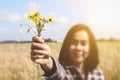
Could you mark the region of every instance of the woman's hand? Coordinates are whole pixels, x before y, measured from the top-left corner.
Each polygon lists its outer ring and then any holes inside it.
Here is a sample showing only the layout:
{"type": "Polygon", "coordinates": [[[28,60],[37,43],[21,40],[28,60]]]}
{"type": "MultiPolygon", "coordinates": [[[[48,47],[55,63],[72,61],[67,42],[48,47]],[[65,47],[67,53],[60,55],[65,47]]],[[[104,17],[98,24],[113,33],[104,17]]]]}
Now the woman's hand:
{"type": "Polygon", "coordinates": [[[52,69],[53,65],[53,62],[50,56],[50,49],[44,42],[44,40],[39,37],[35,36],[32,38],[31,52],[30,55],[31,53],[31,60],[36,63],[41,65],[45,70],[49,70],[52,69]]]}

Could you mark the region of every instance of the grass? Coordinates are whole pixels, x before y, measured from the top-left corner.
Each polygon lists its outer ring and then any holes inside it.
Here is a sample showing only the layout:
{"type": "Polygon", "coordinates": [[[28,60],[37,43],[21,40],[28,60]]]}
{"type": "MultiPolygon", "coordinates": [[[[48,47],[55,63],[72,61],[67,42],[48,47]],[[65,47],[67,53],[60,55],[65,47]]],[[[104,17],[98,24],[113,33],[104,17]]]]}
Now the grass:
{"type": "MultiPolygon", "coordinates": [[[[3,43],[5,44],[0,44],[0,80],[39,80],[37,79],[41,80],[40,75],[44,74],[43,73],[43,71],[38,67],[40,66],[34,63],[30,60],[30,48],[31,44],[29,43],[3,43]]],[[[120,42],[98,42],[98,46],[100,54],[100,62],[99,66],[101,67],[104,72],[104,73],[106,80],[120,80],[120,75],[119,77],[120,71],[120,67],[119,69],[120,63],[120,59],[119,61],[120,55],[120,42]]],[[[61,46],[61,43],[47,43],[50,47],[52,52],[52,56],[57,59],[58,57],[61,46]]]]}
{"type": "Polygon", "coordinates": [[[120,59],[119,61],[120,56],[119,52],[120,54],[120,42],[99,42],[98,44],[100,55],[100,66],[103,70],[106,78],[106,80],[120,80],[120,75],[119,77],[120,71],[120,67],[119,69],[120,63],[120,59]]]}

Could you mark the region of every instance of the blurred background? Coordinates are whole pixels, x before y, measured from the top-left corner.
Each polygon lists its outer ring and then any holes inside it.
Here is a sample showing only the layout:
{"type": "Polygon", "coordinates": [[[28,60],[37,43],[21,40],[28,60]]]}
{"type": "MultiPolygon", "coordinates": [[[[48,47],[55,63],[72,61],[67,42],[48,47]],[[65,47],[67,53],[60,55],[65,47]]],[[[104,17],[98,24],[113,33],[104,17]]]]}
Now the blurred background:
{"type": "Polygon", "coordinates": [[[2,1],[2,0],[0,2],[1,7],[0,8],[0,41],[9,40],[15,40],[20,41],[27,40],[31,40],[31,36],[36,35],[32,32],[28,34],[26,34],[26,29],[29,27],[25,26],[22,26],[21,28],[20,24],[25,24],[34,25],[33,23],[27,20],[27,15],[29,12],[40,11],[40,14],[46,16],[46,17],[50,15],[54,17],[54,24],[50,25],[46,25],[46,30],[42,32],[42,37],[46,38],[50,38],[56,40],[63,40],[66,33],[71,26],[77,23],[82,23],[88,25],[92,30],[94,32],[97,39],[109,39],[113,38],[118,40],[119,38],[120,40],[120,21],[120,1],[118,0],[58,0],[23,0],[19,1],[13,0],[12,1],[6,0],[2,1]]]}
{"type": "Polygon", "coordinates": [[[35,26],[33,22],[29,21],[28,22],[27,15],[28,13],[36,11],[40,11],[40,15],[46,16],[46,17],[50,15],[54,17],[54,24],[45,24],[46,30],[42,31],[42,36],[45,40],[47,45],[49,45],[53,54],[51,55],[55,58],[58,59],[59,55],[59,53],[62,43],[67,31],[76,23],[80,23],[88,25],[92,30],[96,37],[100,55],[100,62],[99,67],[103,70],[106,80],[120,80],[120,67],[119,69],[120,63],[120,59],[119,61],[120,55],[120,4],[120,0],[0,0],[0,80],[42,80],[41,75],[44,73],[38,65],[34,63],[30,60],[30,52],[31,40],[33,36],[35,36],[34,32],[26,33],[26,30],[29,28],[26,26],[19,26],[22,24],[26,24],[35,26]]]}

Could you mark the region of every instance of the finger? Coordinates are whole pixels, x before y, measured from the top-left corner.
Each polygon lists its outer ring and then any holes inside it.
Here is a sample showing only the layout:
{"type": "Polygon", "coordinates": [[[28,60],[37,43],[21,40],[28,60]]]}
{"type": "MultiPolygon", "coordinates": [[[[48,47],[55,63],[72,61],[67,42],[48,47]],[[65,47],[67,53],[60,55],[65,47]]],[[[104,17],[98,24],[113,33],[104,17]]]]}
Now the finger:
{"type": "Polygon", "coordinates": [[[44,54],[44,58],[49,58],[50,55],[48,51],[40,50],[32,50],[31,52],[31,56],[38,55],[39,56],[43,56],[44,54]]]}
{"type": "Polygon", "coordinates": [[[32,39],[33,42],[45,43],[43,42],[45,41],[41,38],[37,36],[34,36],[32,39]]]}
{"type": "Polygon", "coordinates": [[[47,60],[44,59],[44,56],[40,56],[36,55],[37,56],[31,56],[31,60],[36,63],[41,64],[46,64],[47,60]]]}
{"type": "Polygon", "coordinates": [[[31,46],[31,50],[34,49],[40,49],[45,50],[47,48],[42,44],[34,42],[32,42],[31,46]]]}
{"type": "Polygon", "coordinates": [[[38,54],[31,56],[31,58],[35,60],[36,59],[44,59],[45,55],[36,55],[38,54]]]}
{"type": "Polygon", "coordinates": [[[32,50],[30,53],[31,56],[37,56],[35,55],[39,56],[43,56],[43,54],[45,58],[49,57],[50,56],[48,52],[43,50],[32,50]]]}
{"type": "Polygon", "coordinates": [[[48,51],[50,54],[50,47],[48,45],[44,44],[43,44],[45,49],[44,50],[48,51]]]}
{"type": "Polygon", "coordinates": [[[34,62],[41,65],[45,65],[48,64],[49,61],[47,60],[40,59],[36,59],[34,62]]]}
{"type": "Polygon", "coordinates": [[[34,63],[36,59],[44,59],[44,55],[40,55],[36,54],[32,55],[34,54],[31,54],[31,59],[34,63]]]}
{"type": "Polygon", "coordinates": [[[36,53],[32,50],[31,49],[30,55],[33,56],[37,55],[37,53],[36,53]]]}

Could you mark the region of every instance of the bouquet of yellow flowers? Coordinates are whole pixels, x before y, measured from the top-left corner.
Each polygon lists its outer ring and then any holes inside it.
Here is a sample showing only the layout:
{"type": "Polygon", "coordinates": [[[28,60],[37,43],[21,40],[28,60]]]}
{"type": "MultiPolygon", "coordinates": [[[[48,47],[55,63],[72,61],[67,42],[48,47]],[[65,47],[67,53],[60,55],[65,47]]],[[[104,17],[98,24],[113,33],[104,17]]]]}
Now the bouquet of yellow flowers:
{"type": "MultiPolygon", "coordinates": [[[[36,31],[32,28],[33,26],[26,25],[29,27],[27,31],[27,33],[30,32],[31,29],[35,34],[36,32],[37,36],[41,36],[41,31],[44,29],[45,25],[45,24],[50,22],[51,23],[55,22],[54,21],[52,16],[49,16],[47,20],[44,16],[40,15],[40,13],[41,12],[37,11],[33,13],[29,13],[27,17],[28,19],[35,23],[36,27],[35,25],[36,28],[36,31]]],[[[21,24],[21,26],[22,26],[22,25],[21,24]]]]}

